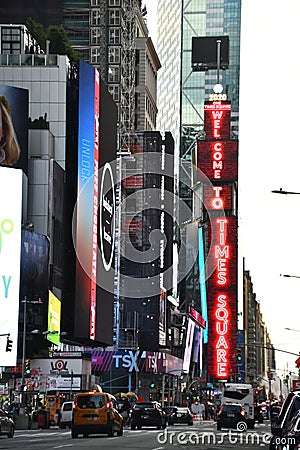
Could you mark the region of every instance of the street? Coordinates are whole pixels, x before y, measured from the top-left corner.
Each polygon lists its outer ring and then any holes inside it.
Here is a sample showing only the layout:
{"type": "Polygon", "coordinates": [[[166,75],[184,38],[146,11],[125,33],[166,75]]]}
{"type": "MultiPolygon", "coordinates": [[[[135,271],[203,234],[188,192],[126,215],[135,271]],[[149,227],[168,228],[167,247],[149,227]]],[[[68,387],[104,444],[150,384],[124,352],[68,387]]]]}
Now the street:
{"type": "Polygon", "coordinates": [[[254,430],[250,430],[243,433],[239,433],[234,430],[228,430],[216,431],[216,426],[215,422],[209,421],[197,423],[192,427],[188,427],[184,425],[170,426],[165,430],[159,430],[152,428],[145,428],[141,430],[133,430],[126,428],[122,437],[115,436],[109,439],[106,435],[95,435],[88,438],[79,437],[78,439],[71,439],[70,430],[51,429],[47,430],[17,430],[13,439],[9,439],[4,436],[0,437],[0,449],[11,449],[46,450],[70,448],[85,450],[92,448],[117,449],[137,450],[142,448],[152,450],[168,450],[176,448],[212,450],[217,449],[237,449],[248,448],[254,450],[264,448],[268,449],[270,437],[270,426],[268,420],[263,424],[256,424],[254,430]]]}

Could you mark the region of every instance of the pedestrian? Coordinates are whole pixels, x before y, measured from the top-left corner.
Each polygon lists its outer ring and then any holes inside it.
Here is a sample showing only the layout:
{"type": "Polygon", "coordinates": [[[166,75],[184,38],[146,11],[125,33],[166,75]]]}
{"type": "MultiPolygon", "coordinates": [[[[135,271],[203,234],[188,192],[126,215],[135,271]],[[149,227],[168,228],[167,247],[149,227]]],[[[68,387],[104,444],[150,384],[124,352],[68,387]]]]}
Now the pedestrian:
{"type": "Polygon", "coordinates": [[[55,426],[59,426],[60,420],[60,413],[59,409],[56,409],[56,412],[54,416],[54,424],[55,426]]]}

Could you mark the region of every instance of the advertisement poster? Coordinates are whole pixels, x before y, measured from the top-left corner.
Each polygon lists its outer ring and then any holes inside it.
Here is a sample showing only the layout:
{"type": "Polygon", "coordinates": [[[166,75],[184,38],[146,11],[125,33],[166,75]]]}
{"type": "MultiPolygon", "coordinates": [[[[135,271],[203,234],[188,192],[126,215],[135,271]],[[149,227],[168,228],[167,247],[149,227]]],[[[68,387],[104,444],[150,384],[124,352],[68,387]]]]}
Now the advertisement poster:
{"type": "Polygon", "coordinates": [[[21,247],[21,220],[22,198],[22,180],[23,174],[21,170],[10,168],[0,167],[0,192],[4,193],[0,198],[0,335],[0,360],[2,366],[15,366],[17,355],[18,325],[19,302],[20,269],[21,247]],[[8,334],[11,341],[11,351],[6,351],[8,334]]]}

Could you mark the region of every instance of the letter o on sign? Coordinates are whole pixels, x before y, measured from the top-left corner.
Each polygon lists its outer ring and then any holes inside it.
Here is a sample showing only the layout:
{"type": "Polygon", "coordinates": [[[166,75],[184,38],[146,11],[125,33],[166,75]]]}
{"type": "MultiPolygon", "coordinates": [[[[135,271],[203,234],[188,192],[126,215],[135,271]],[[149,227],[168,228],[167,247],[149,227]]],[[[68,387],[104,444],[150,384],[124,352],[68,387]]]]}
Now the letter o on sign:
{"type": "Polygon", "coordinates": [[[65,365],[65,364],[63,360],[58,360],[56,361],[54,366],[56,370],[60,371],[64,369],[65,365]]]}

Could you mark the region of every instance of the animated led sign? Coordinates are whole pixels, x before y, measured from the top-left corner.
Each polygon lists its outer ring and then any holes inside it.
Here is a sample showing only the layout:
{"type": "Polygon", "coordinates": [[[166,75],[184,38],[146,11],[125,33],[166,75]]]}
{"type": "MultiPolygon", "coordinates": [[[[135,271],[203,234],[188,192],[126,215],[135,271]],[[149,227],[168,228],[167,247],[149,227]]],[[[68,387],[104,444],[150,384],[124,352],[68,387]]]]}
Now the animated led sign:
{"type": "Polygon", "coordinates": [[[204,123],[205,139],[230,139],[230,131],[231,109],[231,103],[222,101],[207,101],[204,105],[204,123]]]}
{"type": "Polygon", "coordinates": [[[208,335],[209,339],[208,364],[209,374],[215,378],[220,379],[226,379],[234,374],[235,366],[236,326],[237,281],[237,250],[236,239],[237,223],[235,217],[217,216],[212,219],[209,235],[209,246],[211,249],[208,259],[208,271],[215,269],[208,281],[208,290],[209,294],[208,311],[209,322],[208,335]]]}
{"type": "Polygon", "coordinates": [[[238,172],[238,141],[234,140],[230,141],[203,141],[201,140],[197,142],[197,152],[199,175],[199,180],[200,182],[202,173],[212,181],[233,181],[237,180],[238,172]]]}

